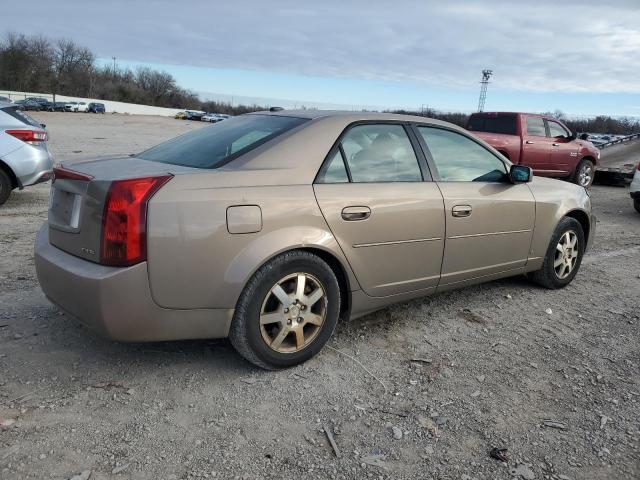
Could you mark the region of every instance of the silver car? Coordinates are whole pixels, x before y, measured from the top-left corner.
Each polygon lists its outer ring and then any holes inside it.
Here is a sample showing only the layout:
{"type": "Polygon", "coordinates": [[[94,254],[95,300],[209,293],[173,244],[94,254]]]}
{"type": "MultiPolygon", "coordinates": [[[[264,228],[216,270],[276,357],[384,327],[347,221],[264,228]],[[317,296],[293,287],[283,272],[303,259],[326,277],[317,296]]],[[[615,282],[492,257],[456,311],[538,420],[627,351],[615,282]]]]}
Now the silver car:
{"type": "Polygon", "coordinates": [[[42,125],[19,109],[17,105],[12,103],[0,102],[0,205],[4,204],[10,196],[11,191],[17,188],[21,189],[28,186],[47,181],[52,177],[53,160],[47,146],[48,134],[42,125]]]}

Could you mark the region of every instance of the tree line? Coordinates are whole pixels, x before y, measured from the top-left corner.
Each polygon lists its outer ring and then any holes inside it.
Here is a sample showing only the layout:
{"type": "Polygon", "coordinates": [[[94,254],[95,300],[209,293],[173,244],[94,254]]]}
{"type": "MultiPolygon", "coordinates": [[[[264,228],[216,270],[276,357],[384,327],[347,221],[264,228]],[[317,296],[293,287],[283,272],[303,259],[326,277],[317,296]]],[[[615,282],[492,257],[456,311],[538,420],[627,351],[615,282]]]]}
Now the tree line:
{"type": "MultiPolygon", "coordinates": [[[[227,102],[203,101],[194,93],[179,86],[172,74],[147,67],[139,67],[135,70],[109,65],[98,65],[93,52],[69,39],[52,40],[40,35],[28,36],[17,33],[8,33],[0,42],[0,89],[17,91],[38,92],[88,98],[94,98],[163,107],[193,109],[236,115],[266,109],[259,105],[233,105],[227,102]]],[[[558,110],[551,114],[562,121],[575,132],[593,132],[615,134],[628,134],[640,131],[640,123],[638,119],[603,116],[580,119],[568,117],[558,110]]],[[[464,113],[443,112],[429,108],[418,111],[393,110],[393,113],[418,115],[442,120],[466,127],[469,115],[464,113]]]]}

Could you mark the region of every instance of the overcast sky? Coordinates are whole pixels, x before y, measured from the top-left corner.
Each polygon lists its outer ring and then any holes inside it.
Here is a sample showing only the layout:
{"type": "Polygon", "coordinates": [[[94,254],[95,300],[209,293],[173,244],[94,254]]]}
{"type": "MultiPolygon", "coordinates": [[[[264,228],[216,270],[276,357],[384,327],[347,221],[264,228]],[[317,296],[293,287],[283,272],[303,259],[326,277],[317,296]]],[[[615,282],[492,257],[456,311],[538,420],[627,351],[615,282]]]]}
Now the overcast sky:
{"type": "Polygon", "coordinates": [[[602,113],[640,115],[640,0],[574,1],[452,0],[440,1],[366,0],[264,1],[256,0],[209,1],[147,1],[30,0],[28,10],[39,14],[26,14],[24,8],[4,8],[0,20],[0,30],[43,34],[50,37],[67,37],[91,48],[103,62],[115,55],[119,65],[149,64],[172,72],[184,87],[202,93],[209,92],[239,97],[259,97],[360,106],[403,106],[417,108],[424,104],[444,110],[475,110],[482,68],[494,69],[486,109],[547,111],[558,108],[576,114],[602,113]]]}

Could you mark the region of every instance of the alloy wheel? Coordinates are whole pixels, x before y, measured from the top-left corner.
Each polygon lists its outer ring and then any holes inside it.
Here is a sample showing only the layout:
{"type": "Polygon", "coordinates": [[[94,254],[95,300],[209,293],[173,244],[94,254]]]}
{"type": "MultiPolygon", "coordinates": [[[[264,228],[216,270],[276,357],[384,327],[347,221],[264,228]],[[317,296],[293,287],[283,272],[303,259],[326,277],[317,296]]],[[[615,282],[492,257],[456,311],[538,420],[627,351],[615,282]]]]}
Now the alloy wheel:
{"type": "Polygon", "coordinates": [[[556,247],[554,263],[554,268],[556,275],[559,279],[564,279],[568,277],[574,269],[577,263],[579,253],[578,244],[578,238],[576,233],[572,230],[567,230],[560,238],[556,247]]]}
{"type": "Polygon", "coordinates": [[[327,294],[320,281],[315,277],[307,273],[295,273],[286,276],[277,282],[270,290],[263,301],[260,313],[260,329],[263,341],[273,350],[279,353],[294,353],[303,349],[315,340],[321,330],[327,316],[327,294]]]}
{"type": "Polygon", "coordinates": [[[578,181],[580,186],[587,187],[592,183],[593,175],[593,166],[589,163],[584,163],[580,169],[578,176],[578,181]]]}

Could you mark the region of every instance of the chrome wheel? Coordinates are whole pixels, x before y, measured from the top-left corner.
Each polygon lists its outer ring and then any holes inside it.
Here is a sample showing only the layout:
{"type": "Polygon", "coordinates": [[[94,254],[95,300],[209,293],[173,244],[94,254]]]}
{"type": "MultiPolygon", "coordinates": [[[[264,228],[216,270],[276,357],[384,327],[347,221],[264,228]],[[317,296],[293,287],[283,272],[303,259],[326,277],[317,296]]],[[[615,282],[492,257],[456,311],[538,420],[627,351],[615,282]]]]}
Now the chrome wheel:
{"type": "Polygon", "coordinates": [[[260,329],[263,341],[273,350],[279,353],[295,353],[305,348],[315,339],[321,330],[327,316],[327,295],[320,281],[315,277],[306,273],[295,273],[286,276],[276,283],[267,294],[262,304],[260,315],[260,329]]]}
{"type": "Polygon", "coordinates": [[[593,179],[594,173],[594,166],[589,162],[585,162],[580,168],[578,175],[578,182],[580,186],[587,187],[591,185],[593,179]]]}
{"type": "Polygon", "coordinates": [[[559,279],[564,279],[568,277],[574,269],[577,263],[579,253],[578,244],[578,235],[572,230],[567,230],[560,238],[556,247],[554,263],[554,268],[556,275],[559,279]]]}

